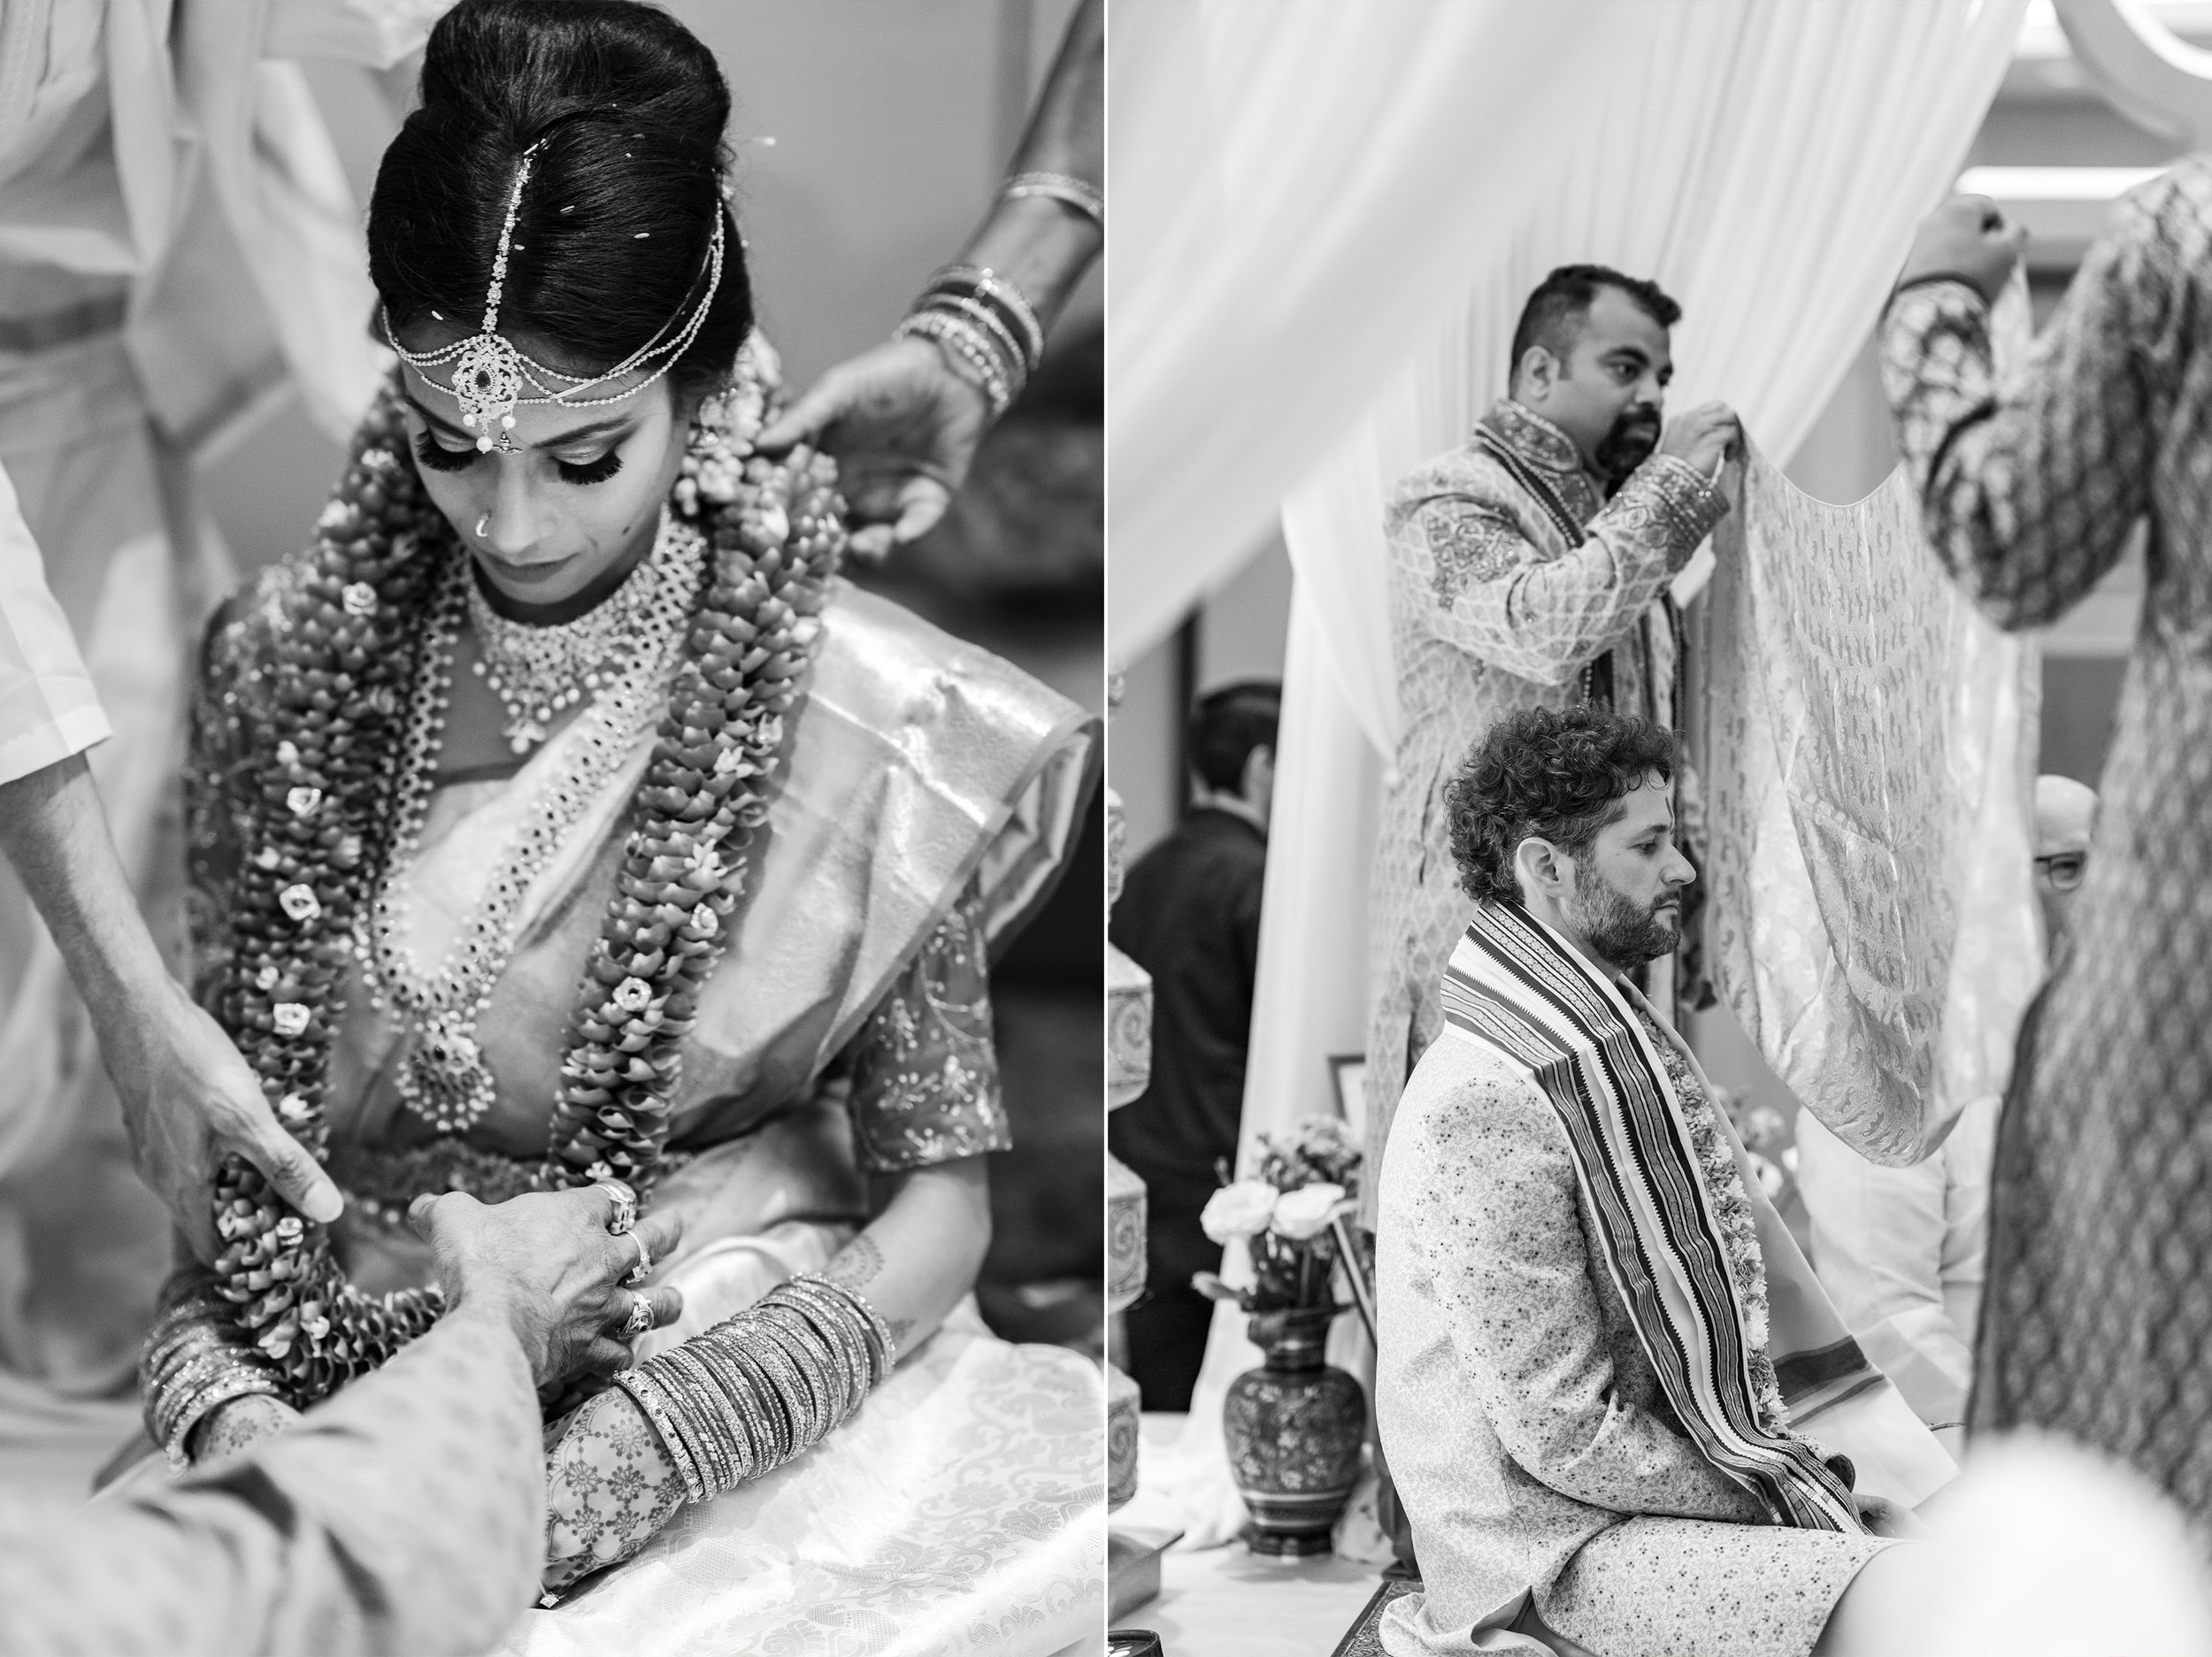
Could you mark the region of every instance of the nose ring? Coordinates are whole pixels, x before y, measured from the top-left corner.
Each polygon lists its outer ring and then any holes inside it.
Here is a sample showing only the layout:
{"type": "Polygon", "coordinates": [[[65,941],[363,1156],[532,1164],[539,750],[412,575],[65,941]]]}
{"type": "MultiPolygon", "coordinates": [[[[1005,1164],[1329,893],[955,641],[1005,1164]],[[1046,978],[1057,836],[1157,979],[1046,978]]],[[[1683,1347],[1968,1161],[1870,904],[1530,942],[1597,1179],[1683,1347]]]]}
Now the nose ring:
{"type": "Polygon", "coordinates": [[[480,517],[474,532],[477,539],[481,540],[486,536],[488,522],[488,513],[480,517]]]}

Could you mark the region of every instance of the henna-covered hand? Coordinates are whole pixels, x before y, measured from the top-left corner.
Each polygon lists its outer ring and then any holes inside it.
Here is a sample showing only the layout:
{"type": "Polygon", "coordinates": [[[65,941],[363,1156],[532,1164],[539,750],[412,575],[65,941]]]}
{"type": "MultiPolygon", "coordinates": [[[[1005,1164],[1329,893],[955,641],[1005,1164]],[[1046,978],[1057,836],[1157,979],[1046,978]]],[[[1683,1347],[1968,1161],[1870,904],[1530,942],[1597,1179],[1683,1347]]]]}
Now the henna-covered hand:
{"type": "Polygon", "coordinates": [[[547,1475],[548,1513],[543,1588],[557,1593],[587,1575],[631,1556],[674,1516],[687,1497],[684,1485],[651,1423],[627,1393],[618,1389],[601,1392],[576,1411],[549,1454],[547,1475]]]}
{"type": "Polygon", "coordinates": [[[267,1393],[252,1393],[220,1404],[192,1429],[186,1448],[195,1469],[208,1467],[245,1452],[300,1419],[301,1412],[267,1393]]]}
{"type": "Polygon", "coordinates": [[[871,1237],[864,1232],[856,1236],[833,1257],[824,1274],[828,1280],[856,1293],[864,1289],[882,1273],[886,1263],[881,1250],[871,1237]]]}

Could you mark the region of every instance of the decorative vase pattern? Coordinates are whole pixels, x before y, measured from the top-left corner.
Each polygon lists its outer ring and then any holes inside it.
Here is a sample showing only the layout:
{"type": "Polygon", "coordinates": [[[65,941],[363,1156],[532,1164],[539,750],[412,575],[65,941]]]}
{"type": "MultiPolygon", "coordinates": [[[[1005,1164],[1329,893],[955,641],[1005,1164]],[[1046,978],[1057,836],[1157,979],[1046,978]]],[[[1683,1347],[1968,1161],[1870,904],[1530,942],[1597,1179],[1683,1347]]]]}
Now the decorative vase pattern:
{"type": "Polygon", "coordinates": [[[1253,1518],[1245,1538],[1256,1553],[1282,1556],[1329,1553],[1333,1525],[1348,1502],[1356,1479],[1366,1423],[1366,1402],[1362,1387],[1351,1375],[1325,1362],[1325,1334],[1339,1308],[1324,1307],[1256,1316],[1251,1322],[1252,1339],[1266,1354],[1265,1364],[1234,1379],[1224,1405],[1225,1431],[1234,1477],[1253,1518]]]}
{"type": "Polygon", "coordinates": [[[1108,1268],[1107,1302],[1109,1313],[1128,1309],[1141,1295],[1147,1284],[1147,1190],[1141,1178],[1109,1153],[1107,1176],[1107,1239],[1108,1268]]]}
{"type": "Polygon", "coordinates": [[[1132,1102],[1144,1093],[1150,1080],[1152,989],[1150,978],[1137,963],[1110,943],[1107,949],[1108,1044],[1107,1059],[1108,1103],[1110,1110],[1132,1102]]]}
{"type": "Polygon", "coordinates": [[[1141,1422],[1141,1388],[1132,1378],[1110,1364],[1106,1369],[1108,1397],[1107,1442],[1108,1481],[1107,1500],[1110,1511],[1119,1508],[1135,1495],[1138,1484],[1141,1422]]]}

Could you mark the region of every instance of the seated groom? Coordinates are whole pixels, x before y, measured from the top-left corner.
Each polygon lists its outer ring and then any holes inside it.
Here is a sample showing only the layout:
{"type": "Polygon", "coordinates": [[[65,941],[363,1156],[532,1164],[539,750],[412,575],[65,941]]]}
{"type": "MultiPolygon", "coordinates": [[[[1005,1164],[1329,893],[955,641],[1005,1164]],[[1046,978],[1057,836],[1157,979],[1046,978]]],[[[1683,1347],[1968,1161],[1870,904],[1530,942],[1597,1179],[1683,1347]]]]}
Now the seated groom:
{"type": "Polygon", "coordinates": [[[1878,1557],[1953,1469],[1947,1455],[1853,1342],[1757,1184],[1694,1057],[1625,976],[1676,947],[1682,896],[1694,873],[1672,839],[1676,739],[1647,721],[1586,707],[1509,714],[1470,753],[1447,793],[1452,853],[1475,914],[1442,978],[1443,1031],[1405,1087],[1379,1176],[1378,1422],[1425,1585],[1386,1614],[1383,1645],[1396,1656],[1490,1650],[1804,1657],[1868,1648],[1854,1629],[1912,1563],[1878,1557]]]}

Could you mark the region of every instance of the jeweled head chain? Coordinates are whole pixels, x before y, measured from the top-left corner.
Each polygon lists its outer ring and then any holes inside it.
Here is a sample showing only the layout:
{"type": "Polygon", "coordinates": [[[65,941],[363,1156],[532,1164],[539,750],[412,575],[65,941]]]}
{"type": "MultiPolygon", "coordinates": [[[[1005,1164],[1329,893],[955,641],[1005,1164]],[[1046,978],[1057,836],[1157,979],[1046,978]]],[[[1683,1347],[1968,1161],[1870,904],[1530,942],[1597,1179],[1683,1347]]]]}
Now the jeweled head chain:
{"type": "Polygon", "coordinates": [[[382,312],[383,330],[399,357],[459,403],[462,426],[477,433],[476,447],[482,451],[517,452],[509,433],[516,424],[513,410],[522,404],[583,408],[612,404],[636,395],[672,369],[702,329],[719,286],[724,256],[723,211],[718,200],[710,242],[705,290],[679,330],[681,311],[645,347],[603,372],[586,378],[569,375],[534,361],[496,331],[513,231],[536,152],[547,140],[542,137],[522,151],[495,255],[481,326],[477,333],[436,351],[415,354],[399,344],[387,307],[382,312]],[[660,364],[636,383],[613,395],[588,398],[578,395],[657,361],[660,364]],[[451,364],[450,385],[439,385],[429,371],[451,364]],[[522,395],[526,385],[539,395],[522,395]]]}

